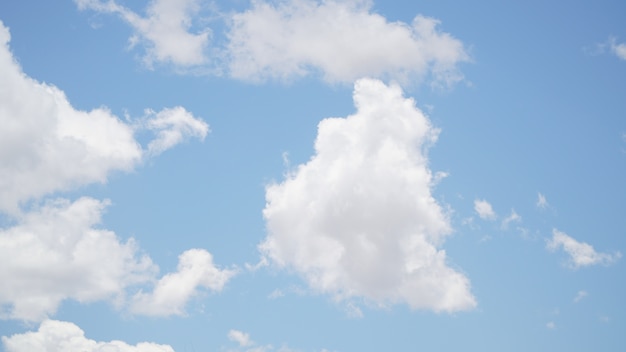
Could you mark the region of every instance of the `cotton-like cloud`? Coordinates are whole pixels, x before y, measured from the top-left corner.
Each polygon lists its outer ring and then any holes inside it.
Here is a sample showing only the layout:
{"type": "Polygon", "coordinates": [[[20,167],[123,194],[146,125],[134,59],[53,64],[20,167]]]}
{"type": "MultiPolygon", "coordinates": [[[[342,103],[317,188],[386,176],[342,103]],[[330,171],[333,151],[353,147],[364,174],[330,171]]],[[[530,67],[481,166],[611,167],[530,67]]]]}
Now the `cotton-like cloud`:
{"type": "Polygon", "coordinates": [[[407,303],[411,308],[441,311],[454,311],[472,308],[477,304],[470,291],[470,282],[465,276],[448,266],[445,251],[440,248],[451,229],[448,217],[431,194],[432,176],[425,151],[437,138],[438,131],[415,105],[415,101],[403,97],[402,90],[397,86],[387,86],[378,80],[362,79],[355,83],[354,98],[357,113],[346,118],[327,118],[320,122],[315,147],[315,154],[308,162],[297,167],[282,183],[269,185],[266,190],[266,206],[263,212],[268,234],[260,246],[261,252],[276,266],[295,270],[305,278],[311,288],[316,291],[330,294],[341,301],[359,297],[377,304],[407,303]]]}
{"type": "Polygon", "coordinates": [[[228,64],[232,77],[256,81],[267,79],[291,79],[318,72],[329,82],[352,82],[361,77],[389,78],[402,81],[408,78],[420,78],[429,74],[436,83],[447,85],[463,79],[456,65],[469,59],[462,42],[454,38],[450,34],[437,30],[438,20],[417,15],[411,24],[400,22],[390,22],[382,16],[372,12],[372,1],[343,1],[289,0],[277,2],[254,1],[250,9],[233,15],[226,53],[231,57],[228,64]]]}
{"type": "Polygon", "coordinates": [[[53,320],[47,320],[42,322],[37,332],[28,332],[21,334],[16,334],[9,337],[3,336],[2,341],[6,352],[31,352],[35,351],[58,352],[171,352],[175,352],[171,346],[145,342],[138,343],[137,345],[130,345],[124,342],[116,340],[108,342],[99,342],[86,338],[83,330],[73,323],[53,320]]]}
{"type": "Polygon", "coordinates": [[[547,248],[552,251],[562,248],[570,257],[568,264],[572,269],[576,269],[582,267],[594,265],[611,265],[622,257],[620,252],[615,252],[614,254],[602,253],[596,252],[592,246],[586,243],[577,241],[573,238],[564,233],[554,229],[553,232],[553,236],[547,243],[547,248]]]}
{"type": "Polygon", "coordinates": [[[478,199],[474,201],[474,208],[476,212],[479,216],[480,218],[488,220],[495,220],[496,216],[496,215],[490,203],[485,200],[478,200],[478,199]]]}
{"type": "Polygon", "coordinates": [[[122,300],[128,286],[149,281],[158,269],[147,256],[141,254],[133,240],[121,242],[112,231],[97,228],[103,211],[109,202],[86,198],[81,198],[76,201],[57,200],[25,215],[19,219],[19,225],[6,229],[0,229],[0,256],[2,263],[0,269],[0,318],[6,318],[36,321],[41,320],[54,313],[62,300],[73,299],[82,302],[91,302],[101,300],[122,300]]]}
{"type": "Polygon", "coordinates": [[[155,62],[164,63],[171,63],[177,66],[184,67],[197,66],[206,63],[208,59],[205,52],[208,47],[211,34],[210,29],[205,27],[194,33],[191,29],[193,23],[201,8],[201,0],[151,0],[147,7],[146,15],[142,16],[119,4],[114,1],[88,0],[74,0],[81,10],[89,9],[100,12],[117,14],[132,27],[135,33],[129,40],[131,47],[140,43],[144,44],[146,51],[143,62],[150,68],[155,62]]]}
{"type": "Polygon", "coordinates": [[[147,128],[158,135],[148,146],[150,155],[157,154],[190,137],[204,138],[208,132],[208,125],[180,107],[165,110],[151,114],[145,123],[137,126],[124,123],[104,107],[87,112],[74,109],[63,92],[54,86],[38,82],[24,74],[9,49],[10,34],[0,21],[0,102],[0,180],[0,212],[18,213],[22,203],[57,191],[70,190],[93,182],[105,182],[109,174],[115,171],[129,171],[144,159],[146,153],[135,139],[134,134],[137,128],[147,128]]]}
{"type": "Polygon", "coordinates": [[[204,249],[192,249],[186,251],[179,256],[178,270],[161,278],[156,285],[152,293],[139,292],[133,298],[131,309],[133,313],[145,315],[157,316],[184,315],[184,308],[188,301],[199,293],[198,288],[205,288],[215,292],[221,291],[226,283],[235,275],[236,270],[220,269],[214,265],[212,255],[204,249]]]}

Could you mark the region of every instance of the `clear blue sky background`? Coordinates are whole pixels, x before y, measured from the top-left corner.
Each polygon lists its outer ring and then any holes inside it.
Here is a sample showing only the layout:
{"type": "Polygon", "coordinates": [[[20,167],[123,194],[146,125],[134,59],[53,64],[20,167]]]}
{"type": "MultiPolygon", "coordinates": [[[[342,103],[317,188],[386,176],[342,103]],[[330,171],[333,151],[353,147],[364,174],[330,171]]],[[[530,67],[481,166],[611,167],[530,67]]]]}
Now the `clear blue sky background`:
{"type": "MultiPolygon", "coordinates": [[[[626,345],[626,271],[621,253],[626,252],[626,44],[626,4],[621,1],[573,1],[568,3],[537,1],[377,1],[356,6],[352,12],[385,19],[387,25],[402,21],[407,29],[418,14],[440,21],[435,31],[450,34],[465,56],[454,59],[450,71],[457,79],[443,87],[433,80],[432,68],[408,65],[396,71],[384,62],[359,71],[353,68],[378,59],[376,53],[403,58],[404,48],[376,48],[386,41],[366,40],[374,49],[361,54],[327,53],[331,63],[325,66],[304,61],[305,76],[240,77],[231,65],[237,55],[226,52],[233,16],[255,9],[247,0],[196,2],[202,10],[188,13],[191,34],[212,30],[199,64],[152,57],[152,66],[145,64],[151,47],[170,32],[141,32],[120,14],[95,1],[60,1],[25,0],[0,2],[0,20],[10,32],[9,50],[25,76],[61,89],[74,110],[87,111],[101,107],[134,130],[133,136],[143,147],[143,156],[129,168],[111,166],[100,179],[71,179],[62,186],[35,193],[24,180],[0,189],[6,201],[0,205],[0,276],[10,284],[0,284],[0,333],[5,351],[26,351],[8,346],[12,338],[40,330],[40,322],[70,322],[84,331],[85,338],[99,342],[122,341],[131,346],[144,341],[170,346],[177,352],[214,351],[461,351],[623,351],[626,345]],[[414,147],[427,161],[418,167],[448,174],[436,184],[419,183],[435,201],[451,231],[433,247],[445,252],[445,266],[467,279],[470,294],[476,302],[442,310],[427,302],[418,308],[403,297],[378,300],[369,294],[386,283],[365,283],[347,294],[351,273],[334,289],[323,289],[310,279],[311,271],[298,267],[308,259],[259,251],[259,245],[272,235],[285,240],[307,236],[298,249],[306,250],[317,234],[308,227],[318,219],[295,210],[264,218],[268,185],[287,185],[285,177],[303,181],[304,165],[317,155],[314,147],[320,120],[357,114],[353,99],[354,82],[363,76],[381,80],[380,92],[396,86],[441,132],[423,155],[420,142],[414,147]],[[28,295],[17,283],[21,278],[34,288],[46,271],[19,270],[18,257],[37,262],[34,252],[7,250],[27,217],[55,198],[74,202],[83,197],[111,201],[93,228],[111,230],[122,244],[134,237],[138,256],[147,255],[160,270],[138,285],[124,285],[122,303],[109,294],[82,301],[69,293],[55,308],[33,319],[10,313],[16,303],[28,295]],[[150,314],[132,307],[132,298],[140,289],[149,293],[164,275],[177,272],[179,254],[194,248],[210,252],[217,269],[236,272],[217,288],[199,285],[182,305],[179,314],[150,314]],[[144,109],[160,110],[179,106],[211,128],[204,139],[187,130],[178,145],[150,155],[147,144],[155,138],[149,128],[131,127],[146,122],[144,109]],[[350,67],[334,77],[329,70],[344,55],[350,67]],[[308,228],[290,227],[272,234],[268,228],[285,221],[308,228]],[[26,196],[10,198],[14,187],[24,187],[26,196]],[[135,36],[140,40],[131,48],[128,39],[135,36]]],[[[5,97],[0,97],[0,131],[28,120],[13,108],[20,101],[38,103],[35,97],[10,98],[8,91],[15,91],[4,75],[5,97]]],[[[0,140],[0,178],[18,179],[11,163],[22,151],[0,140]]],[[[320,190],[295,192],[285,206],[315,200],[337,166],[320,167],[320,190]]],[[[128,13],[148,17],[147,8],[160,1],[116,1],[128,13]]],[[[311,0],[260,3],[292,3],[293,8],[327,6],[311,0]]],[[[30,232],[32,236],[60,236],[44,226],[30,232]]],[[[291,55],[280,44],[269,61],[291,55]]],[[[255,38],[270,38],[277,33],[269,30],[246,43],[253,48],[255,38]]],[[[349,231],[359,225],[345,219],[337,221],[349,231]]],[[[37,180],[56,177],[52,174],[32,172],[37,180]]],[[[341,202],[342,193],[330,194],[330,202],[341,202]]],[[[43,119],[28,128],[45,130],[43,119]]],[[[71,273],[59,285],[73,286],[71,273]]],[[[367,31],[366,23],[345,31],[367,31]]],[[[377,261],[364,255],[362,267],[377,261]]],[[[375,221],[388,224],[383,211],[375,221]]],[[[333,33],[322,44],[344,35],[333,33]]],[[[366,184],[372,180],[357,168],[366,184]]],[[[332,228],[331,234],[341,234],[344,228],[332,228]]],[[[321,46],[306,52],[331,50],[321,46]]],[[[388,242],[399,238],[389,232],[388,242]]],[[[297,41],[304,48],[311,42],[297,41]]]]}

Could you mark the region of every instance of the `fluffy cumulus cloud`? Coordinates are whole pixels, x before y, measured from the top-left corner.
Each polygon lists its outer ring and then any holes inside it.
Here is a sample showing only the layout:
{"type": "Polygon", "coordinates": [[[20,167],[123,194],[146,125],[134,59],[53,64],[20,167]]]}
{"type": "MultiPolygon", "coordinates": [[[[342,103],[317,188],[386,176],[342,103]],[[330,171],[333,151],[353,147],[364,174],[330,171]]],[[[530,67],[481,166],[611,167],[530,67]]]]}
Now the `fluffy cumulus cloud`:
{"type": "Polygon", "coordinates": [[[21,218],[18,225],[7,229],[0,229],[0,257],[2,261],[0,268],[0,318],[9,318],[35,321],[43,319],[55,312],[61,301],[68,299],[74,299],[80,302],[122,299],[127,286],[147,281],[154,276],[157,269],[148,257],[140,254],[134,241],[121,242],[113,232],[97,228],[102,212],[108,203],[89,198],[82,198],[72,203],[64,200],[57,200],[27,214],[21,218]]]}
{"type": "Polygon", "coordinates": [[[315,147],[315,155],[288,175],[282,183],[269,185],[266,190],[266,206],[263,212],[267,229],[267,237],[260,245],[260,250],[274,265],[295,270],[304,277],[312,289],[349,302],[354,298],[363,298],[368,302],[383,305],[403,302],[415,309],[431,309],[437,311],[455,311],[473,308],[476,304],[467,277],[448,266],[445,251],[440,248],[451,229],[447,215],[431,194],[432,178],[425,149],[436,140],[437,132],[411,99],[405,98],[399,86],[387,86],[378,80],[362,79],[355,83],[354,96],[357,113],[346,118],[328,118],[320,122],[315,147]]]}
{"type": "MultiPolygon", "coordinates": [[[[478,199],[474,201],[474,209],[481,219],[491,220],[495,220],[496,219],[496,215],[491,205],[488,201],[484,200],[478,200],[478,199]]],[[[518,215],[513,212],[513,214],[518,215]]]]}
{"type": "Polygon", "coordinates": [[[590,244],[583,242],[579,242],[565,233],[554,229],[553,232],[553,237],[547,241],[547,248],[552,251],[555,251],[560,248],[564,250],[569,256],[567,264],[570,268],[575,269],[588,266],[597,265],[611,265],[622,257],[620,252],[616,252],[612,254],[597,252],[590,244]]]}
{"type": "Polygon", "coordinates": [[[156,62],[169,63],[182,67],[188,67],[200,65],[206,63],[207,59],[205,52],[209,43],[211,32],[207,27],[193,33],[191,29],[195,17],[201,9],[201,0],[153,0],[148,4],[145,16],[140,15],[125,7],[118,4],[114,1],[88,0],[74,0],[80,9],[88,9],[106,13],[117,14],[133,28],[135,34],[129,39],[131,47],[141,43],[146,47],[146,53],[144,57],[144,62],[149,68],[156,62]]]}
{"type": "Polygon", "coordinates": [[[390,22],[382,16],[372,12],[372,2],[367,0],[341,1],[288,0],[275,2],[254,1],[250,9],[232,16],[227,53],[230,57],[229,68],[233,77],[249,80],[262,80],[268,78],[287,79],[306,75],[319,71],[325,80],[333,82],[351,82],[363,76],[403,80],[431,74],[435,82],[448,85],[462,79],[456,64],[470,60],[462,43],[448,34],[437,29],[439,21],[418,15],[411,24],[400,22],[390,22]]]}
{"type": "Polygon", "coordinates": [[[163,345],[145,342],[138,343],[137,345],[130,345],[121,341],[99,342],[86,338],[83,330],[74,324],[69,322],[50,320],[42,322],[37,332],[28,332],[7,337],[2,337],[2,341],[6,352],[30,352],[35,351],[58,352],[170,352],[174,352],[173,348],[167,345],[163,345]]]}
{"type": "Polygon", "coordinates": [[[146,124],[132,125],[123,122],[104,107],[85,112],[73,108],[64,93],[55,86],[38,82],[24,74],[8,48],[10,37],[9,31],[0,21],[0,112],[0,190],[0,210],[14,214],[18,212],[21,203],[57,191],[71,189],[94,182],[105,182],[110,172],[131,170],[148,154],[136,140],[134,135],[137,128],[149,129],[157,135],[148,147],[149,154],[157,154],[190,137],[204,138],[208,132],[208,126],[205,122],[195,118],[183,108],[179,107],[152,113],[146,124]]]}
{"type": "Polygon", "coordinates": [[[198,288],[206,288],[214,292],[221,291],[226,283],[235,275],[236,270],[220,269],[214,265],[212,255],[204,249],[192,249],[186,251],[179,256],[178,270],[161,278],[157,283],[152,293],[139,292],[134,296],[131,311],[138,314],[157,316],[184,315],[184,308],[188,301],[199,293],[198,288]]]}

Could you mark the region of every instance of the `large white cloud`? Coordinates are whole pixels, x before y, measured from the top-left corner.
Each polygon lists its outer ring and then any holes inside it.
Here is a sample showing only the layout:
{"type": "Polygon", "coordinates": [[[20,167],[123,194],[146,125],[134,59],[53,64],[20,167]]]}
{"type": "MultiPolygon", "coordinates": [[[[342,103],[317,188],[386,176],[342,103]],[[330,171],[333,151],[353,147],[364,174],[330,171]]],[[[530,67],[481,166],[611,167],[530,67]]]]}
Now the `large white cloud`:
{"type": "Polygon", "coordinates": [[[463,79],[457,64],[471,60],[461,41],[438,29],[439,20],[417,15],[411,23],[391,22],[372,10],[372,2],[368,0],[331,0],[327,1],[305,0],[252,1],[250,8],[241,12],[232,11],[213,15],[227,21],[224,44],[209,48],[211,30],[205,25],[199,31],[191,29],[203,10],[199,0],[153,0],[148,4],[145,17],[113,1],[89,0],[75,0],[79,8],[120,15],[134,30],[135,34],[131,39],[131,44],[144,43],[147,51],[145,61],[149,66],[154,62],[172,63],[180,68],[200,67],[209,72],[225,72],[234,78],[258,82],[268,79],[286,80],[319,73],[326,81],[352,83],[357,79],[365,76],[402,81],[427,78],[436,85],[447,86],[463,79]]]}
{"type": "Polygon", "coordinates": [[[35,351],[56,352],[175,352],[171,346],[145,342],[141,342],[134,346],[121,341],[116,340],[108,342],[99,342],[86,338],[83,330],[73,323],[53,320],[47,320],[42,322],[37,332],[28,332],[21,334],[16,334],[9,337],[3,336],[2,341],[6,352],[31,352],[35,351]]]}
{"type": "Polygon", "coordinates": [[[199,249],[188,250],[181,254],[177,272],[168,274],[156,281],[158,269],[147,255],[141,254],[133,239],[123,242],[112,232],[98,227],[102,213],[109,202],[84,197],[72,203],[65,200],[57,200],[22,216],[16,226],[6,229],[0,229],[0,256],[2,263],[0,270],[0,319],[16,319],[32,321],[39,321],[53,315],[61,302],[70,298],[79,302],[110,301],[120,308],[127,307],[133,314],[165,316],[184,313],[184,308],[188,301],[198,295],[200,287],[216,292],[221,291],[224,286],[235,274],[236,270],[220,269],[213,263],[211,254],[205,250],[199,249]],[[130,299],[128,293],[155,282],[152,294],[139,291],[130,299]]]}
{"type": "Polygon", "coordinates": [[[338,299],[363,298],[367,301],[382,305],[404,302],[414,309],[431,309],[437,311],[455,311],[473,308],[477,303],[470,291],[470,281],[463,275],[448,266],[445,251],[440,248],[451,229],[448,217],[431,194],[432,178],[425,149],[436,140],[437,132],[411,99],[404,98],[399,86],[387,86],[378,80],[362,79],[355,83],[354,96],[357,113],[346,118],[329,118],[320,122],[315,147],[315,154],[310,161],[294,170],[282,183],[269,185],[266,190],[267,203],[263,213],[266,220],[267,236],[259,248],[276,266],[293,269],[301,274],[313,290],[331,294],[338,299]]]}
{"type": "Polygon", "coordinates": [[[214,265],[212,255],[204,249],[192,249],[186,251],[179,256],[178,271],[167,275],[161,278],[156,285],[152,293],[139,292],[133,298],[131,309],[134,313],[155,316],[183,315],[185,306],[189,300],[198,294],[198,288],[207,288],[214,292],[221,291],[226,283],[236,274],[236,270],[220,269],[214,265]]]}
{"type": "Polygon", "coordinates": [[[74,0],[80,9],[89,9],[101,12],[117,14],[129,24],[136,33],[129,39],[131,46],[141,43],[145,45],[146,51],[143,62],[150,68],[154,62],[172,63],[177,66],[184,67],[196,66],[206,63],[208,59],[205,53],[209,43],[211,32],[207,27],[198,32],[192,33],[191,28],[194,17],[199,11],[201,7],[201,0],[151,0],[147,7],[146,15],[142,16],[119,4],[114,1],[86,0],[74,0]]]}
{"type": "Polygon", "coordinates": [[[598,252],[589,244],[584,242],[580,242],[563,232],[553,229],[553,235],[551,239],[547,241],[547,248],[552,251],[562,248],[569,256],[568,266],[573,269],[577,269],[581,267],[596,265],[611,265],[621,258],[621,252],[616,252],[612,254],[598,252]]]}
{"type": "Polygon", "coordinates": [[[190,137],[204,138],[210,129],[205,122],[195,118],[181,106],[152,113],[145,123],[131,125],[123,122],[104,107],[87,112],[74,109],[62,91],[51,85],[38,82],[24,74],[9,49],[10,32],[0,21],[0,102],[0,180],[0,211],[18,213],[21,203],[58,191],[71,189],[94,182],[104,182],[110,173],[117,170],[128,171],[138,164],[147,154],[155,155],[190,137]],[[152,130],[157,136],[149,145],[147,153],[136,141],[134,135],[137,128],[152,130]]]}
{"type": "Polygon", "coordinates": [[[53,314],[64,299],[74,299],[80,302],[90,302],[98,300],[123,300],[126,288],[130,285],[150,281],[158,269],[147,256],[140,254],[134,241],[121,242],[112,231],[97,228],[103,211],[108,203],[90,198],[81,198],[72,203],[65,200],[57,200],[25,215],[19,221],[19,225],[6,229],[0,229],[0,257],[2,261],[0,269],[0,317],[35,321],[43,319],[53,314]]]}
{"type": "Polygon", "coordinates": [[[460,41],[437,29],[438,20],[417,15],[410,25],[402,22],[390,22],[382,16],[372,12],[372,2],[367,0],[343,1],[288,0],[276,2],[253,1],[251,9],[232,16],[232,27],[229,34],[228,53],[230,57],[229,67],[232,77],[253,80],[271,78],[288,79],[320,71],[325,80],[333,82],[351,82],[364,76],[402,80],[409,78],[419,78],[430,73],[436,82],[447,85],[457,81],[462,77],[457,68],[457,63],[468,60],[468,55],[460,41]]]}

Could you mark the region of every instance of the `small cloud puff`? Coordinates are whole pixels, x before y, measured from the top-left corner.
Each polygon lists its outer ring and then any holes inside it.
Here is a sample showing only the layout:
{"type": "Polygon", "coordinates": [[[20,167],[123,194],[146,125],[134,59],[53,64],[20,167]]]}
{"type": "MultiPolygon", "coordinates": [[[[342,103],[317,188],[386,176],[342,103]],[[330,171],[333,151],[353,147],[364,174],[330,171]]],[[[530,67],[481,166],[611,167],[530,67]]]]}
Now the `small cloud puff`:
{"type": "Polygon", "coordinates": [[[478,200],[478,199],[474,201],[474,209],[481,219],[490,220],[494,220],[496,219],[496,215],[490,203],[485,200],[478,200]]]}

